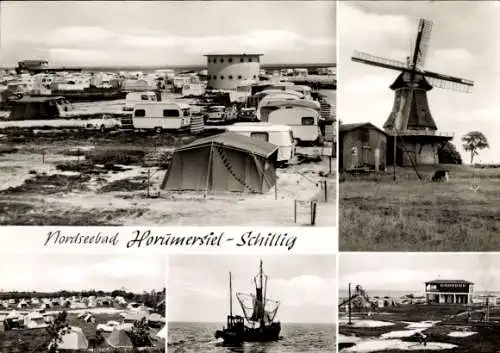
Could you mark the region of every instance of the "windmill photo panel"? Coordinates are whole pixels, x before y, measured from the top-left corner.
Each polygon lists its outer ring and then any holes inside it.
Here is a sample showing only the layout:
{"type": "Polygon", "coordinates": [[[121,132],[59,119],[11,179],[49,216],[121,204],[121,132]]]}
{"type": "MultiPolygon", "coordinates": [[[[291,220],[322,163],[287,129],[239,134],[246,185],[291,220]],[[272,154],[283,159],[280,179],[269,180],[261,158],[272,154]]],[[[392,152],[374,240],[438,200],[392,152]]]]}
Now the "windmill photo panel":
{"type": "Polygon", "coordinates": [[[496,237],[500,228],[500,144],[500,125],[496,116],[498,111],[498,67],[495,58],[500,51],[497,39],[499,32],[500,7],[497,2],[449,1],[340,1],[338,6],[340,86],[339,101],[339,235],[341,251],[495,251],[500,249],[500,238],[496,237]]]}
{"type": "Polygon", "coordinates": [[[489,353],[497,352],[500,340],[500,274],[498,270],[500,263],[500,254],[496,253],[340,253],[339,258],[339,275],[338,280],[339,296],[338,347],[340,353],[355,352],[401,352],[414,351],[419,352],[434,351],[473,353],[480,352],[489,353]]]}
{"type": "Polygon", "coordinates": [[[336,1],[161,1],[4,1],[0,3],[2,41],[0,57],[0,225],[71,225],[240,226],[335,226],[337,197],[335,100],[336,92],[336,1]],[[18,18],[29,19],[21,29],[18,24],[18,18]]]}
{"type": "Polygon", "coordinates": [[[172,352],[273,352],[296,353],[308,352],[319,353],[336,352],[336,266],[336,256],[282,255],[275,256],[233,255],[214,256],[206,255],[178,255],[169,257],[169,279],[168,334],[167,351],[172,352]]]}
{"type": "Polygon", "coordinates": [[[26,256],[20,253],[2,253],[0,259],[0,353],[28,352],[77,351],[100,351],[129,352],[138,348],[153,353],[166,352],[166,289],[168,260],[162,255],[139,256],[135,255],[78,255],[50,254],[26,256]]]}

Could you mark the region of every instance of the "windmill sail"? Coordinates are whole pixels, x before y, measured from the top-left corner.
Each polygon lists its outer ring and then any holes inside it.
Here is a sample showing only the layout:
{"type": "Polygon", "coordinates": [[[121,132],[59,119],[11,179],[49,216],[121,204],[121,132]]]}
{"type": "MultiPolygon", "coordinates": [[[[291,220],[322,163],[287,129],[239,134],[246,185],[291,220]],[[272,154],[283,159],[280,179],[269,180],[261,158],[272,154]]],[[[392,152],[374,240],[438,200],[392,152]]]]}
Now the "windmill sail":
{"type": "Polygon", "coordinates": [[[419,24],[419,28],[417,38],[419,38],[418,47],[416,58],[415,68],[421,70],[424,66],[426,61],[428,50],[429,43],[433,24],[430,20],[420,19],[419,24]]]}

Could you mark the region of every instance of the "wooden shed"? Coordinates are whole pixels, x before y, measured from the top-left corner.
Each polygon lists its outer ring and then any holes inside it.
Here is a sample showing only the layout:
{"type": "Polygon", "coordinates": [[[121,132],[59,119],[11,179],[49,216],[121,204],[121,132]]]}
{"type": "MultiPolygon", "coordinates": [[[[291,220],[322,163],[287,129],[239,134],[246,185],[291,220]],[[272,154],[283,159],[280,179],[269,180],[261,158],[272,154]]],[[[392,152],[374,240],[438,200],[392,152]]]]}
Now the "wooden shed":
{"type": "Polygon", "coordinates": [[[386,166],[387,135],[384,131],[372,124],[368,123],[342,124],[339,128],[339,170],[371,169],[378,170],[384,170],[386,166]]]}

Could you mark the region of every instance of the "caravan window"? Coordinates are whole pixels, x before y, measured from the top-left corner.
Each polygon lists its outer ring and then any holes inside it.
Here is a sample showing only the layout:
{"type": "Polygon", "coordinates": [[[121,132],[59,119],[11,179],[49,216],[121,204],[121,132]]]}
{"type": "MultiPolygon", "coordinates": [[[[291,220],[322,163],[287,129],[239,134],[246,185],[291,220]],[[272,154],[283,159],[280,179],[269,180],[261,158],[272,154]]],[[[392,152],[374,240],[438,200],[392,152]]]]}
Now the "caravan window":
{"type": "Polygon", "coordinates": [[[306,125],[311,126],[309,125],[314,125],[314,118],[312,117],[302,117],[302,125],[306,125]]]}
{"type": "Polygon", "coordinates": [[[140,110],[136,110],[134,114],[135,117],[145,117],[146,113],[145,115],[145,110],[143,109],[138,109],[140,110]]]}
{"type": "Polygon", "coordinates": [[[266,132],[251,132],[250,137],[259,140],[268,142],[269,140],[269,134],[266,132]]]}
{"type": "Polygon", "coordinates": [[[184,117],[188,117],[190,114],[190,109],[188,108],[186,109],[182,109],[183,115],[184,117]]]}
{"type": "Polygon", "coordinates": [[[141,100],[146,101],[150,100],[149,99],[149,96],[147,95],[141,95],[141,100]]]}
{"type": "Polygon", "coordinates": [[[180,115],[178,110],[172,109],[164,109],[163,112],[163,117],[179,117],[180,115]]]}

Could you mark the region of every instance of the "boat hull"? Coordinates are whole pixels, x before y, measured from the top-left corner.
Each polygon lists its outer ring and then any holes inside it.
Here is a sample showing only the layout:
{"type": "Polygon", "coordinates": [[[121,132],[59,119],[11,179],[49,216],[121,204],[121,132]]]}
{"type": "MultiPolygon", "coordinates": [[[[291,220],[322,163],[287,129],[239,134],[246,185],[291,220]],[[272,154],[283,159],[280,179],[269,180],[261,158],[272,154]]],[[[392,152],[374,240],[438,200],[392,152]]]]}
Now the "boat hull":
{"type": "Polygon", "coordinates": [[[251,328],[246,326],[242,329],[226,329],[217,331],[215,335],[217,339],[218,338],[222,338],[226,344],[237,344],[245,342],[266,342],[275,341],[279,340],[281,329],[280,323],[273,323],[262,328],[251,328]]]}

